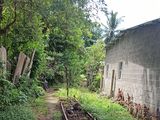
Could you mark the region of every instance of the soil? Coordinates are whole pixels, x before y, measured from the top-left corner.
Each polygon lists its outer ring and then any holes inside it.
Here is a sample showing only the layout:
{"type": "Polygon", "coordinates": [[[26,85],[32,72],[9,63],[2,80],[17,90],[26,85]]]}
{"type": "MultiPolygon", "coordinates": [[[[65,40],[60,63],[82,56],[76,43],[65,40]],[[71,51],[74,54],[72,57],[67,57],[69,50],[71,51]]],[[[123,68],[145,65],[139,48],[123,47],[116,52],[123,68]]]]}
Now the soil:
{"type": "Polygon", "coordinates": [[[54,95],[54,90],[52,89],[48,89],[48,90],[45,96],[45,100],[48,108],[48,112],[47,116],[41,115],[40,114],[37,120],[53,120],[53,113],[59,111],[60,111],[59,103],[59,99],[55,96],[54,95]]]}

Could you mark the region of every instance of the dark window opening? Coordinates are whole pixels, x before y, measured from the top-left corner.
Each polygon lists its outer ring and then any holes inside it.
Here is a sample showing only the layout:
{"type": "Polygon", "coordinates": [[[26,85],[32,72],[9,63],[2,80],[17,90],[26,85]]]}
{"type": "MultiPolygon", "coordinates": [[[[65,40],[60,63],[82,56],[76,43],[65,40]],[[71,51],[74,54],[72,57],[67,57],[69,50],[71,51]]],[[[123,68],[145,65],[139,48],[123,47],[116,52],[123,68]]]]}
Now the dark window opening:
{"type": "Polygon", "coordinates": [[[118,79],[121,79],[122,75],[123,63],[124,62],[120,62],[119,65],[119,70],[118,75],[118,79]]]}
{"type": "Polygon", "coordinates": [[[106,78],[108,78],[109,70],[109,64],[107,64],[106,67],[106,78]]]}

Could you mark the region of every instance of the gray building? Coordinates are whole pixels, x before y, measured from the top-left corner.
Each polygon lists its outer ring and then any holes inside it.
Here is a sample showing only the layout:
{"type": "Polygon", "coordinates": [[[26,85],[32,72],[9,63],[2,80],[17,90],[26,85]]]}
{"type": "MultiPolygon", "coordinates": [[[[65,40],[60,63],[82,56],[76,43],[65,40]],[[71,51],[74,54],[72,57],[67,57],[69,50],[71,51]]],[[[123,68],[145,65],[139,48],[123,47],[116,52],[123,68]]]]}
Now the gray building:
{"type": "Polygon", "coordinates": [[[107,46],[106,58],[105,62],[104,75],[103,85],[102,87],[103,93],[107,94],[109,96],[116,96],[119,87],[124,92],[125,96],[126,96],[128,92],[130,96],[133,96],[133,102],[143,104],[145,104],[153,110],[154,110],[159,107],[160,107],[160,19],[156,19],[156,20],[151,21],[125,30],[120,32],[119,36],[110,42],[107,46]]]}

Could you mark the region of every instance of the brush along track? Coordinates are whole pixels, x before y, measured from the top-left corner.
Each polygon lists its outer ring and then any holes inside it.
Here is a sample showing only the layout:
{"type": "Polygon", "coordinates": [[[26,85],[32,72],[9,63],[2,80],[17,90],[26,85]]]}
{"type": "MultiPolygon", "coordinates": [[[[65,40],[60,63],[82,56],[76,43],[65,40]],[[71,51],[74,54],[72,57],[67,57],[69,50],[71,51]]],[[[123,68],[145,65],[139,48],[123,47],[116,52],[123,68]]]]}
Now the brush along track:
{"type": "Polygon", "coordinates": [[[95,119],[94,119],[92,115],[86,111],[82,109],[82,108],[79,102],[74,99],[69,99],[67,100],[62,100],[60,101],[60,105],[62,110],[63,116],[64,119],[62,120],[97,120],[95,119]]]}

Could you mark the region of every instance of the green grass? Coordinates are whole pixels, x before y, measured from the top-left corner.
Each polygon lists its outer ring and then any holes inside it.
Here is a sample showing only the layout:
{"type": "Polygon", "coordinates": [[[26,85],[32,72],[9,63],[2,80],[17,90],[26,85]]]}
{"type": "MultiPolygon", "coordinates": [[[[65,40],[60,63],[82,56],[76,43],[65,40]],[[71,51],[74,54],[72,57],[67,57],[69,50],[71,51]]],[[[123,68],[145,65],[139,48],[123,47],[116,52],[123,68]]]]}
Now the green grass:
{"type": "Polygon", "coordinates": [[[5,110],[1,111],[0,112],[0,120],[36,120],[35,115],[33,113],[31,108],[27,106],[8,106],[10,107],[6,107],[5,110]]]}
{"type": "Polygon", "coordinates": [[[57,111],[53,113],[53,120],[61,120],[62,118],[62,113],[59,111],[57,111]]]}
{"type": "Polygon", "coordinates": [[[42,97],[37,97],[39,98],[35,99],[34,103],[33,101],[31,105],[33,109],[33,111],[34,111],[36,115],[42,115],[46,116],[48,113],[48,109],[47,104],[45,100],[45,96],[40,96],[42,97]]]}
{"type": "MultiPolygon", "coordinates": [[[[119,105],[115,103],[114,103],[110,100],[103,97],[101,97],[95,93],[91,93],[88,91],[83,89],[81,90],[76,89],[72,88],[71,90],[70,88],[70,97],[71,97],[75,96],[77,99],[81,104],[83,108],[89,112],[95,117],[99,120],[134,120],[134,118],[130,115],[126,109],[119,105]]],[[[62,98],[66,98],[66,90],[64,89],[59,89],[61,90],[57,92],[57,96],[61,97],[62,98]]]]}

